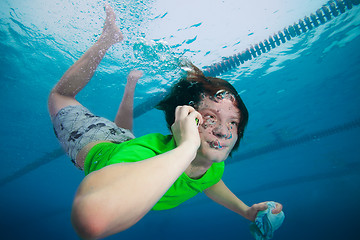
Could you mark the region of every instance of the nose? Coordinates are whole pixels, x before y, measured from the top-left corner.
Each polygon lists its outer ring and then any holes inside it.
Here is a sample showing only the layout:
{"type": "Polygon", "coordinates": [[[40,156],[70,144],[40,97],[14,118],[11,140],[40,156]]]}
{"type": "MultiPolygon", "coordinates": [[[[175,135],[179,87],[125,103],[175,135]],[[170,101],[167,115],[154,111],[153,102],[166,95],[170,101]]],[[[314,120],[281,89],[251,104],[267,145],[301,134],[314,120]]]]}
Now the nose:
{"type": "Polygon", "coordinates": [[[231,132],[229,128],[225,125],[224,124],[220,124],[213,129],[213,134],[218,137],[221,138],[230,139],[231,137],[231,132]]]}

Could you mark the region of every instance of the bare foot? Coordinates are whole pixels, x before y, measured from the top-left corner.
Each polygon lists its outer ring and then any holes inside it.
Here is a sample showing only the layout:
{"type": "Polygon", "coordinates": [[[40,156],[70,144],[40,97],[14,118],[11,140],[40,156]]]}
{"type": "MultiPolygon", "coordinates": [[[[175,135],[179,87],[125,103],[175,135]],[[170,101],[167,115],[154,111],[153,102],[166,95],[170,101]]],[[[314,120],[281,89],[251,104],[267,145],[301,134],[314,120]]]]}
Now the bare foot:
{"type": "Polygon", "coordinates": [[[143,72],[139,70],[133,70],[128,74],[127,79],[127,84],[136,85],[137,81],[143,76],[143,72]]]}
{"type": "Polygon", "coordinates": [[[101,36],[102,39],[110,46],[119,42],[123,40],[123,35],[121,31],[117,25],[116,27],[116,15],[112,7],[107,3],[105,3],[106,18],[105,22],[101,36]]]}

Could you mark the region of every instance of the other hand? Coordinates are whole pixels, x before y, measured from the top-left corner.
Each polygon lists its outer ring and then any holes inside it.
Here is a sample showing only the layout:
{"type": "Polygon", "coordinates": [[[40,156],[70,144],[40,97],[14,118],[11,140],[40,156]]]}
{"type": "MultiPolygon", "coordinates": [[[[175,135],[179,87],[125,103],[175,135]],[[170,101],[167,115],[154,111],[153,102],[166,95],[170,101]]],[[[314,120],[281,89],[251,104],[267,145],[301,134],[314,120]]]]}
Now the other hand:
{"type": "MultiPolygon", "coordinates": [[[[244,217],[251,221],[255,221],[255,219],[257,215],[258,212],[261,211],[266,210],[268,207],[267,202],[263,202],[261,203],[255,204],[250,207],[246,212],[244,217]]],[[[272,210],[273,215],[274,214],[277,214],[281,212],[283,207],[280,203],[276,203],[276,208],[272,210]]]]}

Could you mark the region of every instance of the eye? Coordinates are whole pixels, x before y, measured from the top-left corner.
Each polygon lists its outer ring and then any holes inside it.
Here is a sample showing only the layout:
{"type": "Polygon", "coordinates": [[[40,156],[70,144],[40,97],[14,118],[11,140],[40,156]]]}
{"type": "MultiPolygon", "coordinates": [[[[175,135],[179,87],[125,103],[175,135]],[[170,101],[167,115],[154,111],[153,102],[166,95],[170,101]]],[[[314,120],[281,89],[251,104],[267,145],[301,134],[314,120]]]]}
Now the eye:
{"type": "Polygon", "coordinates": [[[236,127],[237,128],[239,124],[237,121],[232,121],[231,123],[230,121],[230,126],[231,128],[236,127]]]}
{"type": "Polygon", "coordinates": [[[215,116],[211,115],[206,115],[205,114],[204,119],[207,124],[215,124],[216,123],[216,119],[215,116]]]}

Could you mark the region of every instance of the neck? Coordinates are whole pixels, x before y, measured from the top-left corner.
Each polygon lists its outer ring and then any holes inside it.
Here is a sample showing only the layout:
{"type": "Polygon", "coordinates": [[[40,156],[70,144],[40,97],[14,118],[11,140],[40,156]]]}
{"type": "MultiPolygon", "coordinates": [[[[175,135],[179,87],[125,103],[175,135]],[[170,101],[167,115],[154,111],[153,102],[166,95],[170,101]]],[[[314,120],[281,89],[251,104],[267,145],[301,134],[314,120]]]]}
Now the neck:
{"type": "Polygon", "coordinates": [[[202,177],[211,166],[212,164],[212,162],[208,161],[203,161],[205,160],[195,158],[188,167],[185,171],[185,172],[187,175],[189,177],[193,179],[198,179],[202,177]]]}

